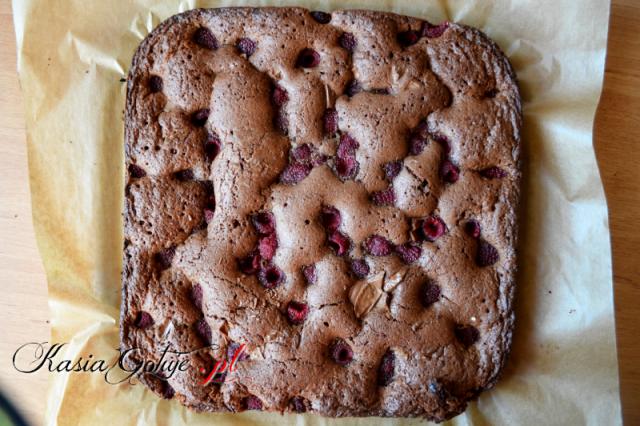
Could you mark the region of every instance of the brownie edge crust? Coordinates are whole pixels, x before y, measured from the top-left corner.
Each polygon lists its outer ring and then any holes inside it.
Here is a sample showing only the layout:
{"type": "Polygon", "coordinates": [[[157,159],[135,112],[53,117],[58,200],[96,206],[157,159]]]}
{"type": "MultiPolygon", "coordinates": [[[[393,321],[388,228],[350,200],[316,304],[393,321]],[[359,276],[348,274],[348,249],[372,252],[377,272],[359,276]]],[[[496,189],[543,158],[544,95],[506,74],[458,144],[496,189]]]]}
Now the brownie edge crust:
{"type": "Polygon", "coordinates": [[[517,213],[521,176],[520,157],[521,104],[515,74],[501,50],[479,30],[453,23],[434,24],[415,18],[374,11],[311,12],[301,8],[226,8],[191,10],[162,22],[137,48],[128,78],[125,117],[125,168],[124,243],[120,329],[121,350],[136,348],[125,360],[131,368],[143,361],[161,362],[164,348],[184,353],[185,371],[155,370],[138,375],[141,381],[162,398],[173,398],[196,411],[244,411],[312,412],[325,416],[422,417],[439,422],[463,412],[468,402],[496,383],[511,346],[516,263],[517,213]],[[216,375],[211,383],[201,384],[216,361],[231,360],[241,344],[245,349],[233,364],[238,370],[216,375]]]}

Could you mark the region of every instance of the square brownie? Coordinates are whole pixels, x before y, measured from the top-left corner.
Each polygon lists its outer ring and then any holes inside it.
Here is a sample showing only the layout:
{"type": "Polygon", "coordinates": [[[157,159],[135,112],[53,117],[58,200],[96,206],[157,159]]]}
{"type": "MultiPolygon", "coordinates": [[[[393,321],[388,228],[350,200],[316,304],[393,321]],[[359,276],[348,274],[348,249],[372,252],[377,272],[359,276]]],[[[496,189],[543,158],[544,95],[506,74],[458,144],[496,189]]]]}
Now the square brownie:
{"type": "Polygon", "coordinates": [[[166,345],[188,360],[188,368],[173,375],[161,370],[140,373],[140,380],[157,393],[199,411],[240,411],[248,409],[317,413],[326,416],[420,416],[440,422],[464,411],[467,402],[496,383],[511,345],[520,167],[521,104],[514,72],[500,49],[479,30],[453,23],[432,24],[421,19],[374,11],[311,12],[301,8],[225,8],[194,10],[174,16],[161,24],[137,48],[128,78],[125,125],[126,168],[121,350],[136,348],[125,362],[132,366],[144,360],[158,362],[166,345]],[[246,349],[235,364],[237,371],[217,375],[213,383],[200,384],[215,362],[230,359],[242,343],[246,349]]]}

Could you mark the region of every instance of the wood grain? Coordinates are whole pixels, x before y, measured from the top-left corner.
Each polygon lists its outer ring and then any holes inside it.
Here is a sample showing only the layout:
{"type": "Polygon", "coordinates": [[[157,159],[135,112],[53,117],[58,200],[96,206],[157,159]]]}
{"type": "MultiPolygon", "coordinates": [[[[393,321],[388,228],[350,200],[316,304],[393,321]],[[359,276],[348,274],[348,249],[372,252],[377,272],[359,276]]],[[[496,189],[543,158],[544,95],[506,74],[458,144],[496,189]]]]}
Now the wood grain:
{"type": "MultiPolygon", "coordinates": [[[[613,0],[612,5],[608,55],[603,93],[595,124],[594,141],[609,205],[613,252],[614,282],[621,393],[625,423],[630,425],[640,424],[640,334],[636,326],[640,313],[640,3],[636,0],[613,0]]],[[[22,106],[16,72],[15,43],[9,0],[0,0],[0,168],[2,175],[0,182],[0,287],[3,292],[0,301],[0,321],[2,333],[0,340],[0,387],[19,407],[33,424],[41,424],[45,408],[46,374],[28,375],[16,373],[11,363],[11,356],[18,346],[28,341],[46,341],[49,337],[46,281],[34,238],[31,216],[25,136],[22,106]]]]}

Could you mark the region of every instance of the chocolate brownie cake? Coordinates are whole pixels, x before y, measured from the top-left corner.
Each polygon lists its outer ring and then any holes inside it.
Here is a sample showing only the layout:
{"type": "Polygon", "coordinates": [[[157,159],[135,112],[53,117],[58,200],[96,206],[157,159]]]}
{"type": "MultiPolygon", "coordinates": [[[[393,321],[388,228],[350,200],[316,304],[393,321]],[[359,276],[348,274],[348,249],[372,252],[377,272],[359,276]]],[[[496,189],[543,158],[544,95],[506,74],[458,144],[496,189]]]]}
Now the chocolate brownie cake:
{"type": "Polygon", "coordinates": [[[159,361],[164,346],[186,353],[187,369],[170,375],[159,370],[140,374],[140,378],[152,391],[199,411],[240,411],[249,409],[285,412],[311,412],[326,416],[420,416],[440,422],[463,411],[468,401],[495,384],[511,346],[520,164],[521,107],[514,71],[497,46],[478,30],[454,23],[433,24],[420,19],[373,11],[312,12],[301,8],[227,8],[189,11],[164,21],[139,45],[129,74],[126,110],[126,168],[121,350],[137,348],[125,362],[159,361]],[[216,361],[229,360],[242,344],[246,348],[235,364],[238,370],[221,374],[204,386],[203,379],[216,361]]]}

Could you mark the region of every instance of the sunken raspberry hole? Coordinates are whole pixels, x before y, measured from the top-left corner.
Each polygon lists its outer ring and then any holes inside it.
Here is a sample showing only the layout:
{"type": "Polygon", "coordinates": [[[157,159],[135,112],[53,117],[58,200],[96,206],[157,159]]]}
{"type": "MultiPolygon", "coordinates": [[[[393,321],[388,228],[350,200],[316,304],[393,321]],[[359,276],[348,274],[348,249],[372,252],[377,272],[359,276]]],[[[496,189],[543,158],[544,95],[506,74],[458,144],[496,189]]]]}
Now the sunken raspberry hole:
{"type": "Polygon", "coordinates": [[[299,54],[296,64],[298,67],[307,68],[312,68],[318,66],[320,62],[320,54],[316,51],[310,48],[304,48],[299,54]]]}

